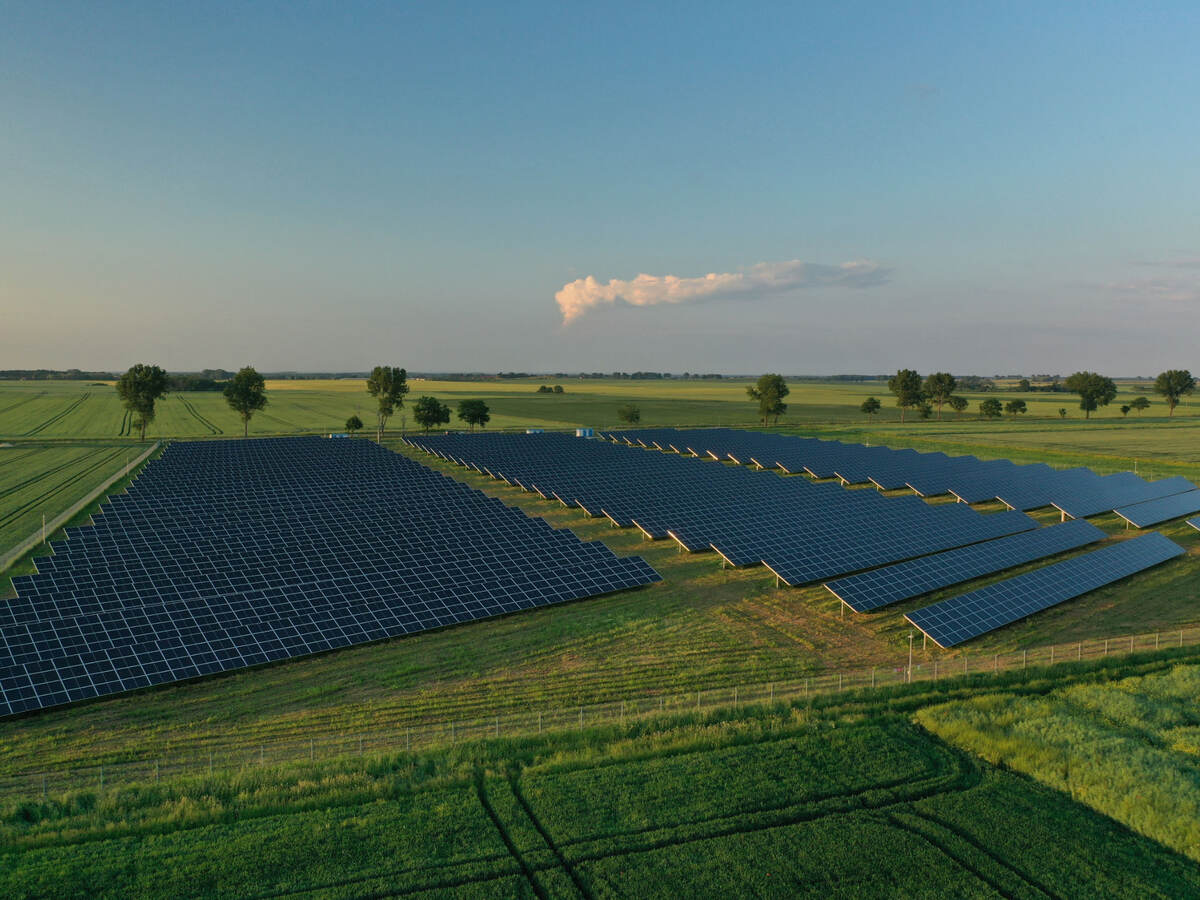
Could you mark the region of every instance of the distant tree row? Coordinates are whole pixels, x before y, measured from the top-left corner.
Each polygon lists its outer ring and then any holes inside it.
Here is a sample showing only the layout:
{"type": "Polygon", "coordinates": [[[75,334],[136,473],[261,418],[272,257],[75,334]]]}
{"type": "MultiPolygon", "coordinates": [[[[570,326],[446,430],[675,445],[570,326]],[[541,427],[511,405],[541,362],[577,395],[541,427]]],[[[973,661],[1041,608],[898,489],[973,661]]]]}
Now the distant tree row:
{"type": "MultiPolygon", "coordinates": [[[[909,410],[916,410],[922,418],[928,418],[935,408],[939,419],[944,404],[961,413],[968,405],[965,399],[954,394],[968,379],[959,380],[945,372],[934,373],[923,379],[919,373],[911,369],[902,369],[889,379],[888,386],[896,397],[896,405],[901,409],[901,423],[909,410]]],[[[1088,371],[1081,371],[1071,375],[1062,382],[1062,389],[1080,396],[1079,408],[1085,412],[1085,418],[1090,418],[1090,413],[1113,402],[1118,391],[1113,379],[1088,371]]],[[[1165,399],[1170,417],[1182,399],[1194,391],[1196,383],[1189,370],[1166,370],[1158,375],[1153,389],[1165,399]]],[[[1004,412],[1014,416],[1028,412],[1025,400],[1015,399],[1003,405],[996,399],[990,398],[980,402],[980,415],[986,418],[998,417],[1004,412]]],[[[1141,412],[1151,405],[1147,397],[1139,396],[1120,409],[1124,416],[1131,410],[1141,412]]],[[[879,412],[880,404],[876,398],[870,396],[859,408],[870,417],[879,412]]],[[[983,386],[977,376],[971,376],[973,390],[987,391],[993,388],[983,386]]],[[[1066,418],[1066,408],[1059,410],[1060,417],[1066,418]]],[[[1031,389],[1029,382],[1023,379],[1026,391],[1031,389]]]]}
{"type": "MultiPolygon", "coordinates": [[[[154,420],[156,413],[156,403],[172,389],[172,379],[165,370],[156,365],[135,364],[117,380],[116,389],[125,409],[133,414],[135,427],[139,428],[140,438],[144,442],[147,426],[154,420]]],[[[248,424],[253,414],[267,406],[264,378],[254,368],[247,366],[238,371],[224,385],[223,390],[227,403],[242,418],[244,425],[244,437],[248,436],[248,424]]]]}
{"type": "Polygon", "coordinates": [[[562,386],[558,384],[552,386],[543,384],[537,388],[536,393],[546,394],[550,393],[557,394],[561,394],[565,392],[562,386]]]}

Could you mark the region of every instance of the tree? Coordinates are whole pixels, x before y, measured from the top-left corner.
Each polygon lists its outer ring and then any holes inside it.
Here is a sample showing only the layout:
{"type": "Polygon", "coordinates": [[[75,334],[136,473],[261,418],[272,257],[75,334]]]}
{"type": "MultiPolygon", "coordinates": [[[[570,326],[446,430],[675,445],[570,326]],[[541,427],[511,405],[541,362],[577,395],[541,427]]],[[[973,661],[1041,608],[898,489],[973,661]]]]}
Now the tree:
{"type": "Polygon", "coordinates": [[[1067,416],[1067,408],[1059,408],[1058,412],[1061,419],[1065,419],[1067,416]]]}
{"type": "Polygon", "coordinates": [[[897,370],[896,375],[889,379],[888,387],[897,396],[897,404],[902,410],[901,422],[903,423],[907,409],[918,405],[924,398],[921,376],[915,370],[907,369],[897,370]]]}
{"type": "Polygon", "coordinates": [[[1025,401],[1021,399],[1013,399],[1005,404],[1005,412],[1011,415],[1023,414],[1027,412],[1027,406],[1025,401]]]}
{"type": "Polygon", "coordinates": [[[473,431],[476,425],[483,427],[490,419],[490,410],[483,400],[476,399],[471,400],[461,400],[458,405],[457,416],[460,420],[467,422],[473,431]]]}
{"type": "Polygon", "coordinates": [[[1067,378],[1065,384],[1069,391],[1079,394],[1080,398],[1080,409],[1085,410],[1085,418],[1090,418],[1090,412],[1095,411],[1098,407],[1107,405],[1115,398],[1117,391],[1115,383],[1109,378],[1093,372],[1081,371],[1073,374],[1067,378]]]}
{"type": "Polygon", "coordinates": [[[1158,375],[1154,387],[1155,391],[1164,397],[1168,405],[1169,416],[1173,416],[1174,409],[1184,396],[1192,393],[1195,387],[1195,380],[1188,370],[1168,370],[1158,375]]]}
{"type": "Polygon", "coordinates": [[[423,396],[415,403],[413,415],[415,420],[422,428],[426,432],[437,425],[449,423],[450,419],[450,408],[432,396],[423,396]]]}
{"type": "Polygon", "coordinates": [[[561,394],[565,392],[562,386],[558,384],[555,384],[552,389],[554,394],[561,394]]]}
{"type": "Polygon", "coordinates": [[[224,395],[228,405],[242,417],[244,428],[244,437],[248,437],[248,424],[253,414],[266,406],[268,402],[265,392],[265,379],[253,367],[247,366],[239,370],[227,384],[224,390],[224,395]]]}
{"type": "Polygon", "coordinates": [[[361,430],[365,425],[357,415],[353,415],[345,422],[345,429],[352,437],[356,431],[361,430]]]}
{"type": "Polygon", "coordinates": [[[924,388],[926,397],[936,405],[938,419],[940,420],[942,407],[949,399],[958,386],[956,379],[950,373],[938,372],[930,375],[926,378],[924,388]]]}
{"type": "Polygon", "coordinates": [[[868,415],[869,419],[879,412],[881,408],[881,404],[879,400],[874,397],[869,397],[860,405],[860,411],[868,415]]]}
{"type": "Polygon", "coordinates": [[[762,420],[763,426],[767,425],[768,418],[773,417],[776,423],[780,415],[786,412],[787,406],[782,400],[791,392],[780,374],[764,374],[757,380],[756,384],[746,388],[749,398],[758,402],[758,413],[762,420]]]}
{"type": "Polygon", "coordinates": [[[1140,415],[1142,411],[1148,408],[1152,403],[1144,396],[1139,396],[1131,401],[1130,405],[1132,409],[1137,411],[1140,415]]]}
{"type": "Polygon", "coordinates": [[[1002,407],[1000,401],[995,398],[988,398],[980,402],[979,407],[980,415],[986,418],[996,418],[1002,416],[1002,407]]]}
{"type": "Polygon", "coordinates": [[[1132,407],[1129,405],[1123,405],[1120,407],[1120,411],[1123,417],[1126,416],[1132,407]]]}
{"type": "Polygon", "coordinates": [[[140,439],[144,442],[147,425],[155,419],[155,401],[168,392],[169,380],[166,371],[156,365],[136,364],[120,377],[116,385],[116,389],[125,408],[137,416],[136,424],[140,430],[140,439]]]}
{"type": "Polygon", "coordinates": [[[398,408],[403,406],[405,396],[408,392],[407,375],[405,368],[387,366],[376,366],[367,381],[367,392],[377,400],[377,435],[379,442],[383,440],[387,420],[398,408]]]}
{"type": "Polygon", "coordinates": [[[932,416],[933,408],[929,402],[922,401],[922,402],[918,404],[916,409],[920,419],[928,419],[932,416]]]}
{"type": "Polygon", "coordinates": [[[1030,380],[1026,378],[1021,378],[1017,384],[1017,390],[1023,392],[1029,392],[1031,389],[1031,384],[1030,380]]]}
{"type": "Polygon", "coordinates": [[[959,396],[951,396],[947,401],[953,410],[959,415],[966,410],[969,404],[968,400],[966,398],[959,396]]]}
{"type": "Polygon", "coordinates": [[[620,406],[617,411],[618,419],[625,424],[631,425],[640,423],[640,408],[632,403],[620,406]]]}

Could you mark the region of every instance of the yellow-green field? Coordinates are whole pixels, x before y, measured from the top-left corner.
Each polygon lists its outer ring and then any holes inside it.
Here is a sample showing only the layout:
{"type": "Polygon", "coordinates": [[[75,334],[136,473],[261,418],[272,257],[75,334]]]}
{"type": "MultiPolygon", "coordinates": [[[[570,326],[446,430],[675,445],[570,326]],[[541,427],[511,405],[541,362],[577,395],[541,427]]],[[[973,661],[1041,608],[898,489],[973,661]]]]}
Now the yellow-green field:
{"type": "MultiPolygon", "coordinates": [[[[417,397],[427,394],[439,398],[454,410],[461,399],[483,399],[491,409],[491,428],[571,428],[581,425],[608,427],[618,424],[617,409],[628,402],[640,407],[642,425],[750,425],[755,423],[755,406],[746,396],[745,380],[700,381],[575,379],[462,381],[411,380],[408,404],[392,420],[388,428],[414,427],[408,410],[417,397]],[[537,394],[542,384],[562,383],[563,394],[537,394]]],[[[111,384],[52,381],[0,382],[0,439],[97,438],[129,437],[130,423],[111,384]]],[[[1075,395],[1003,391],[965,394],[971,405],[961,416],[945,408],[941,422],[920,420],[910,411],[905,427],[915,433],[961,433],[1033,435],[1032,443],[1055,442],[1084,422],[1075,395]],[[1024,399],[1030,409],[1025,415],[984,422],[977,415],[979,401],[991,397],[1001,400],[1024,399]],[[1059,408],[1068,409],[1068,418],[1060,419],[1059,408]]],[[[370,429],[375,421],[372,402],[361,379],[284,380],[267,382],[269,405],[251,420],[251,435],[339,432],[348,418],[357,414],[370,429]]],[[[793,382],[787,411],[778,424],[784,427],[851,426],[870,430],[899,423],[900,415],[884,382],[851,383],[793,382]],[[870,423],[858,408],[867,396],[876,396],[885,407],[870,423]]],[[[241,435],[241,423],[219,392],[181,392],[163,398],[146,437],[204,437],[241,435]]],[[[1115,402],[1094,414],[1086,426],[1129,425],[1130,449],[1144,447],[1145,427],[1164,422],[1166,409],[1146,383],[1125,382],[1115,402]],[[1119,407],[1140,394],[1151,398],[1153,405],[1143,414],[1120,415],[1119,407]]],[[[1176,411],[1174,425],[1200,425],[1200,404],[1186,400],[1176,411]]]]}

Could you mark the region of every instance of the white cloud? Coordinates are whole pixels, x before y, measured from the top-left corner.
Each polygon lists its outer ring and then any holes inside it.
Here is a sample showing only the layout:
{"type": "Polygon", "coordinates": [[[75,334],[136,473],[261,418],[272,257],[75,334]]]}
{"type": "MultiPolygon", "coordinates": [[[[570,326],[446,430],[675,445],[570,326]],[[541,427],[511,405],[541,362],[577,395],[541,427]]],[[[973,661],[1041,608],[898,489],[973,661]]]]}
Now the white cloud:
{"type": "Polygon", "coordinates": [[[831,265],[793,261],[761,263],[743,271],[731,273],[712,273],[697,277],[640,274],[630,280],[613,279],[605,283],[598,282],[594,276],[578,279],[563,286],[555,295],[566,326],[594,307],[619,303],[635,306],[684,303],[700,299],[760,296],[782,293],[796,289],[826,286],[867,287],[884,283],[890,278],[890,270],[871,260],[860,260],[831,265]]]}

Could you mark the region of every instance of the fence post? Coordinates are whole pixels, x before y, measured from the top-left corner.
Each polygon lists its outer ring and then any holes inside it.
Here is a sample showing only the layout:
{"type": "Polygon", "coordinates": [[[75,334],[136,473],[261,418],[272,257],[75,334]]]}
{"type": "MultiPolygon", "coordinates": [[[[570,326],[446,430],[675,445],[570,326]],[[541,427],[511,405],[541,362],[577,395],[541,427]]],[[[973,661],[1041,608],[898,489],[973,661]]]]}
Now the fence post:
{"type": "Polygon", "coordinates": [[[876,669],[874,666],[871,673],[871,686],[873,689],[876,685],[876,669]]]}
{"type": "Polygon", "coordinates": [[[581,731],[583,727],[584,715],[584,707],[581,705],[579,712],[579,728],[581,731]]]}
{"type": "Polygon", "coordinates": [[[1132,635],[1130,638],[1130,645],[1129,652],[1131,655],[1134,651],[1134,638],[1132,635]]]}
{"type": "Polygon", "coordinates": [[[1077,661],[1082,659],[1081,658],[1082,642],[1079,642],[1077,646],[1077,661]]]}
{"type": "Polygon", "coordinates": [[[838,676],[839,680],[839,685],[838,689],[840,693],[843,688],[843,674],[840,672],[838,676]]]}
{"type": "Polygon", "coordinates": [[[1050,665],[1053,665],[1054,661],[1054,646],[1052,645],[1049,652],[1050,652],[1049,661],[1050,665]]]}
{"type": "Polygon", "coordinates": [[[774,685],[772,682],[769,686],[769,702],[773,704],[774,696],[774,685]]]}
{"type": "Polygon", "coordinates": [[[1182,647],[1183,645],[1183,629],[1181,628],[1179,635],[1179,646],[1182,647]]]}
{"type": "Polygon", "coordinates": [[[1023,650],[1023,670],[1027,668],[1027,650],[1023,650]]]}
{"type": "Polygon", "coordinates": [[[542,715],[543,715],[541,711],[539,711],[538,716],[538,734],[541,735],[542,731],[542,715]]]}
{"type": "Polygon", "coordinates": [[[1104,642],[1104,657],[1107,657],[1109,648],[1109,639],[1106,638],[1104,642]]]}
{"type": "Polygon", "coordinates": [[[1158,650],[1159,648],[1159,640],[1160,636],[1158,632],[1155,635],[1155,649],[1158,650]]]}

